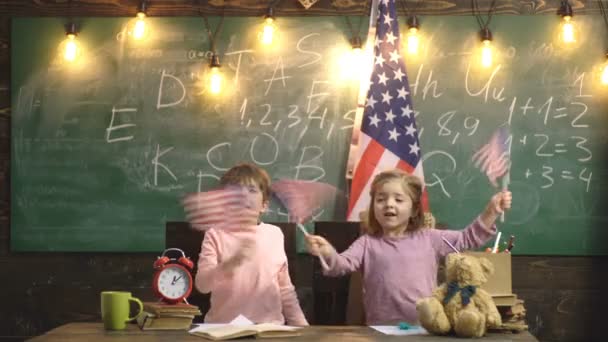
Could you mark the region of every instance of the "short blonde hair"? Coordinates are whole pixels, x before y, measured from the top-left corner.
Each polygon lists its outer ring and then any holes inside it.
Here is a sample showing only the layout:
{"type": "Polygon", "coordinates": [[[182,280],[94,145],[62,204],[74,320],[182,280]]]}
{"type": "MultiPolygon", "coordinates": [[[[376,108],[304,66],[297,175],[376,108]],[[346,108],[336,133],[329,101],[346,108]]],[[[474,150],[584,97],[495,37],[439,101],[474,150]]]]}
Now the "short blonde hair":
{"type": "Polygon", "coordinates": [[[270,185],[271,181],[267,172],[256,165],[248,163],[240,163],[231,168],[221,177],[220,182],[221,186],[232,185],[245,185],[253,183],[259,187],[263,195],[263,201],[268,201],[270,197],[270,185]]]}
{"type": "Polygon", "coordinates": [[[392,170],[379,173],[374,179],[371,186],[369,207],[367,213],[367,219],[363,221],[363,227],[368,234],[378,236],[383,235],[383,230],[374,214],[374,204],[377,192],[379,188],[388,182],[396,180],[401,182],[404,191],[410,198],[412,202],[412,213],[406,231],[416,231],[422,227],[423,219],[423,214],[421,205],[422,187],[422,181],[416,176],[397,169],[392,170]]]}

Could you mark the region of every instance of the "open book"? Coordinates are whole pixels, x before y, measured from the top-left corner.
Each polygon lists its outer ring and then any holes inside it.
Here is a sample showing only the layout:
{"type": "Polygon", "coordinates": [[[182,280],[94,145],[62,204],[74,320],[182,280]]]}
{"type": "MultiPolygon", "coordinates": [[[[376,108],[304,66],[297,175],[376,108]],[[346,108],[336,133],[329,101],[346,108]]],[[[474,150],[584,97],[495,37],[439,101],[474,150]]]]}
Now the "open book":
{"type": "Polygon", "coordinates": [[[189,331],[189,333],[198,336],[213,340],[225,340],[248,336],[253,336],[257,338],[272,337],[284,337],[299,336],[301,332],[299,327],[296,327],[267,323],[262,324],[246,325],[231,325],[231,324],[212,327],[196,328],[189,331]]]}

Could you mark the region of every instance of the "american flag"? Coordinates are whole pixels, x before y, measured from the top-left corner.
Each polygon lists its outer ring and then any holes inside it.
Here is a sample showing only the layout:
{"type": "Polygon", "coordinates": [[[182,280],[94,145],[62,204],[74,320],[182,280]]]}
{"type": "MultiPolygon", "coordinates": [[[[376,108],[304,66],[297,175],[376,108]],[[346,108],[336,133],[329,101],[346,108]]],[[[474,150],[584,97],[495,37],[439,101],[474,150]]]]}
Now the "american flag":
{"type": "Polygon", "coordinates": [[[249,226],[253,226],[258,223],[259,213],[249,208],[243,190],[239,187],[227,187],[222,189],[203,192],[193,193],[186,196],[182,201],[187,220],[194,229],[203,231],[211,228],[222,229],[237,229],[249,226]]]}
{"type": "Polygon", "coordinates": [[[337,199],[338,192],[337,188],[329,184],[313,181],[295,180],[283,179],[272,183],[271,188],[272,191],[288,211],[290,219],[298,223],[305,223],[311,219],[316,211],[323,207],[328,201],[337,199]]]}
{"type": "Polygon", "coordinates": [[[494,132],[489,142],[481,147],[472,157],[475,166],[487,175],[490,181],[494,186],[498,186],[497,179],[507,173],[510,167],[510,160],[508,150],[508,142],[509,132],[507,128],[503,126],[494,132]]]}
{"type": "MultiPolygon", "coordinates": [[[[408,80],[404,62],[400,52],[399,26],[395,6],[395,0],[381,0],[379,4],[374,51],[374,64],[361,125],[360,156],[353,175],[349,204],[348,221],[359,221],[359,213],[367,209],[369,201],[369,190],[374,177],[378,173],[389,169],[398,168],[416,175],[424,181],[422,166],[420,159],[421,153],[408,80]]],[[[424,212],[428,210],[427,194],[425,189],[422,203],[424,212]]]]}

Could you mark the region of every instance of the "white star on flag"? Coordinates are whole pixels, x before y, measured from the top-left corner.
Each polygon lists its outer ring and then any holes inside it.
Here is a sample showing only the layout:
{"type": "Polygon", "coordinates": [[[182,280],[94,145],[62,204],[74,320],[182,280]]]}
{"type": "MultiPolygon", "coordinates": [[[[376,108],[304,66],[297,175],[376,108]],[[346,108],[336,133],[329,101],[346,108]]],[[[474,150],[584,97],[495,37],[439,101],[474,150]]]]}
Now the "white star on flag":
{"type": "Polygon", "coordinates": [[[383,99],[382,102],[383,103],[390,103],[391,99],[392,101],[392,96],[390,95],[388,89],[386,92],[382,94],[383,99]]]}
{"type": "Polygon", "coordinates": [[[384,114],[386,114],[386,120],[392,123],[393,121],[396,116],[392,113],[392,110],[388,110],[390,111],[384,114]]]}
{"type": "Polygon", "coordinates": [[[393,128],[393,130],[390,130],[389,133],[389,140],[395,140],[393,141],[397,142],[397,138],[401,135],[397,130],[396,128],[393,128]]]}
{"type": "Polygon", "coordinates": [[[381,84],[386,85],[387,80],[388,82],[388,77],[384,74],[386,73],[383,73],[379,75],[378,74],[379,82],[377,83],[381,84]]]}
{"type": "Polygon", "coordinates": [[[414,111],[410,109],[409,103],[405,108],[402,108],[402,116],[405,117],[410,117],[410,116],[414,111]]]}
{"type": "Polygon", "coordinates": [[[401,57],[398,51],[395,50],[395,51],[389,53],[390,57],[389,60],[392,62],[397,63],[398,61],[401,57]]]}
{"type": "Polygon", "coordinates": [[[394,45],[394,41],[398,38],[391,33],[393,32],[389,32],[386,36],[386,42],[390,44],[394,45]]]}
{"type": "MultiPolygon", "coordinates": [[[[401,81],[405,76],[405,74],[400,70],[402,69],[398,69],[395,71],[394,78],[396,80],[397,80],[401,81]]],[[[405,95],[406,96],[408,92],[406,91],[404,87],[403,87],[397,91],[401,94],[402,89],[405,94],[403,98],[405,99],[405,95]]],[[[401,96],[400,94],[399,96],[401,96]]]]}

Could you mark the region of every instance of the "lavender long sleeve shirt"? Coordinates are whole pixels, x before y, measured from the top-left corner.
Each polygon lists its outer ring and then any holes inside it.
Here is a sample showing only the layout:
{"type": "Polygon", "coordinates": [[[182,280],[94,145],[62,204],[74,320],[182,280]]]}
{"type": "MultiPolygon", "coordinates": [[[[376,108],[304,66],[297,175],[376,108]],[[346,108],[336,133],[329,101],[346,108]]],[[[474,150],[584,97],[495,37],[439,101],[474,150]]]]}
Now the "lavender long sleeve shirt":
{"type": "Polygon", "coordinates": [[[442,238],[444,238],[460,251],[480,247],[496,233],[495,224],[488,228],[477,219],[466,228],[461,231],[429,229],[422,229],[397,238],[371,236],[366,234],[358,238],[347,250],[340,254],[335,253],[327,259],[329,268],[323,273],[330,276],[340,276],[361,269],[363,274],[363,299],[366,315],[367,325],[390,324],[404,321],[412,323],[418,322],[415,303],[419,299],[430,295],[437,284],[436,280],[440,259],[453,251],[442,238]]]}

